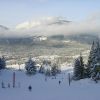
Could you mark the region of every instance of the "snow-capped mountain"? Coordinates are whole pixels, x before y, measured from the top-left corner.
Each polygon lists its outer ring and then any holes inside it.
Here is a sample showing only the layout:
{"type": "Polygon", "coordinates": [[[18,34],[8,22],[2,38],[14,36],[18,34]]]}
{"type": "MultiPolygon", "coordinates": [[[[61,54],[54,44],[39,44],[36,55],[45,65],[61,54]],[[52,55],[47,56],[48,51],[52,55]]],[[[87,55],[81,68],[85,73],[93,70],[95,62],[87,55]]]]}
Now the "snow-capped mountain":
{"type": "Polygon", "coordinates": [[[43,41],[47,40],[47,37],[45,36],[35,36],[31,38],[34,40],[32,41],[43,41]]]}

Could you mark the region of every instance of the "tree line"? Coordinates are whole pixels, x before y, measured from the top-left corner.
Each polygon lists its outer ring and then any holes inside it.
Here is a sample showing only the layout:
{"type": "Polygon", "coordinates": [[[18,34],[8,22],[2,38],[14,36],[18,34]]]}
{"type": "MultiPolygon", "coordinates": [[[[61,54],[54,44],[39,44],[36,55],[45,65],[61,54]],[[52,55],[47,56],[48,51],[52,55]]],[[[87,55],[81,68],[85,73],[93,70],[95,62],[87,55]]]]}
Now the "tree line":
{"type": "MultiPolygon", "coordinates": [[[[95,41],[93,41],[90,51],[87,62],[87,64],[84,64],[83,58],[81,54],[80,55],[79,57],[75,59],[74,64],[73,76],[72,79],[74,80],[78,80],[86,78],[90,78],[96,82],[99,80],[100,80],[100,45],[99,40],[97,41],[93,42],[95,41]]],[[[36,61],[31,59],[33,58],[29,58],[27,62],[25,64],[26,73],[30,75],[35,74],[38,72],[46,75],[47,76],[55,76],[59,73],[61,72],[60,65],[59,67],[58,63],[53,63],[52,65],[51,61],[47,60],[44,60],[42,64],[40,65],[42,66],[37,66],[36,62],[34,62],[36,61]]],[[[4,57],[2,57],[4,56],[0,57],[0,70],[3,69],[7,68],[6,67],[6,61],[4,57]]]]}
{"type": "Polygon", "coordinates": [[[78,80],[86,78],[90,78],[96,82],[98,82],[99,79],[100,81],[100,45],[99,40],[97,41],[93,42],[95,41],[93,41],[90,51],[87,62],[87,64],[84,64],[83,58],[81,54],[80,55],[79,57],[75,59],[74,66],[73,78],[74,80],[78,80]]]}

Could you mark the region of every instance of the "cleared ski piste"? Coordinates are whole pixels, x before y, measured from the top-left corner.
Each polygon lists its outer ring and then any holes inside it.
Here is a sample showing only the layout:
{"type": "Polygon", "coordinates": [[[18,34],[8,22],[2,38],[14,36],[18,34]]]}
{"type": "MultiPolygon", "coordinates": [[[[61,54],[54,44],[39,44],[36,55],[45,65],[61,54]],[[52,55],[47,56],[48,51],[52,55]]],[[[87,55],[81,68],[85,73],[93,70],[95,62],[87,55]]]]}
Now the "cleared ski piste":
{"type": "Polygon", "coordinates": [[[33,76],[27,76],[25,72],[26,71],[9,70],[4,70],[0,72],[0,86],[2,81],[5,83],[5,88],[1,88],[1,85],[0,88],[0,100],[99,100],[100,98],[100,82],[96,84],[95,82],[91,81],[91,79],[86,79],[78,81],[72,81],[70,86],[69,87],[68,80],[68,73],[72,73],[72,67],[67,67],[65,71],[63,69],[63,72],[61,74],[57,75],[56,79],[52,79],[52,77],[48,77],[46,82],[45,80],[45,76],[41,74],[37,74],[33,76]],[[16,74],[16,86],[14,89],[12,86],[12,77],[14,71],[16,74]],[[30,91],[29,92],[28,87],[30,84],[32,87],[32,91],[30,91]],[[10,83],[11,87],[9,89],[7,85],[7,84],[10,83]],[[59,84],[59,79],[61,82],[60,86],[59,84]],[[20,82],[20,87],[19,85],[20,82]]]}

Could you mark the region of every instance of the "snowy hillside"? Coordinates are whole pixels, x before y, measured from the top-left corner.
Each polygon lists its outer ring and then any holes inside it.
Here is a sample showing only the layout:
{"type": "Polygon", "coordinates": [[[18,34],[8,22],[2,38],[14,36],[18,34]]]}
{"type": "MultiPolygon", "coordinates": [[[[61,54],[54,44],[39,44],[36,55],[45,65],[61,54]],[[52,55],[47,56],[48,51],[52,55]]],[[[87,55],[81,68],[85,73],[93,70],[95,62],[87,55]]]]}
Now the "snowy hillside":
{"type": "Polygon", "coordinates": [[[47,77],[47,82],[45,79],[46,77],[44,75],[40,74],[33,75],[28,77],[24,71],[10,70],[4,70],[0,72],[0,84],[3,81],[5,85],[5,88],[1,88],[1,85],[0,88],[0,100],[98,100],[99,97],[100,99],[100,83],[97,84],[90,80],[91,79],[86,79],[78,81],[72,81],[70,86],[69,87],[68,80],[68,73],[72,73],[72,67],[67,67],[67,69],[57,76],[56,79],[52,79],[52,77],[47,77]],[[16,74],[16,87],[14,88],[12,88],[12,77],[14,71],[16,74]],[[29,92],[28,87],[30,84],[32,87],[32,91],[30,91],[29,92]],[[8,88],[8,83],[10,83],[10,88],[8,88]],[[60,86],[59,84],[59,79],[61,82],[60,86]]]}

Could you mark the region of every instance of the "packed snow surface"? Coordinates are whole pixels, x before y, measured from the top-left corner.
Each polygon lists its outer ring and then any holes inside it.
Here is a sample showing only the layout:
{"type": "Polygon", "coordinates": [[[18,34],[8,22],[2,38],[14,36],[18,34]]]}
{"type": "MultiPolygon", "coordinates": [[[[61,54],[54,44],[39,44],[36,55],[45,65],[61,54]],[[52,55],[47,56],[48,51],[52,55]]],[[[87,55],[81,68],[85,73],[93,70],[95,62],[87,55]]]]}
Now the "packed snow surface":
{"type": "Polygon", "coordinates": [[[61,74],[57,75],[56,79],[53,77],[46,77],[43,75],[38,73],[35,75],[30,76],[26,75],[25,71],[11,70],[2,70],[0,73],[0,84],[3,80],[5,87],[6,88],[1,88],[1,85],[0,88],[0,100],[99,100],[100,98],[100,83],[96,83],[90,79],[84,79],[77,81],[72,81],[69,87],[68,80],[68,73],[71,73],[72,75],[72,67],[69,67],[65,69],[67,70],[63,70],[63,72],[61,74]],[[16,86],[14,89],[12,86],[12,77],[14,71],[16,75],[16,86]],[[32,91],[30,91],[29,92],[28,87],[30,84],[32,87],[32,91]],[[8,88],[8,83],[10,83],[10,88],[8,88]],[[61,84],[59,84],[59,81],[61,81],[61,84]]]}

